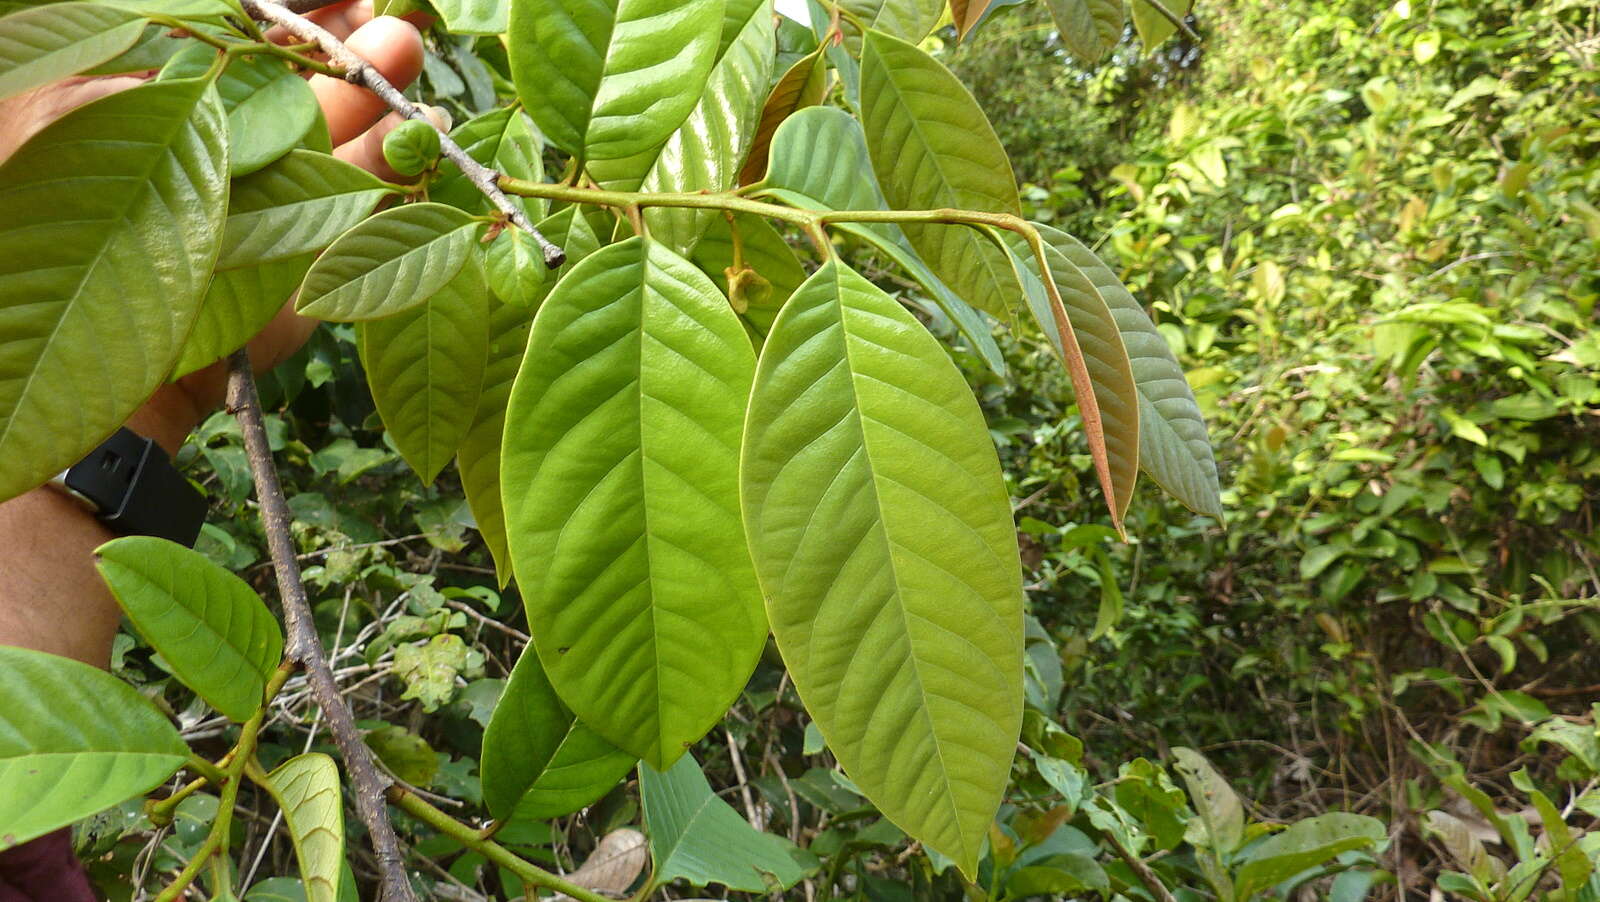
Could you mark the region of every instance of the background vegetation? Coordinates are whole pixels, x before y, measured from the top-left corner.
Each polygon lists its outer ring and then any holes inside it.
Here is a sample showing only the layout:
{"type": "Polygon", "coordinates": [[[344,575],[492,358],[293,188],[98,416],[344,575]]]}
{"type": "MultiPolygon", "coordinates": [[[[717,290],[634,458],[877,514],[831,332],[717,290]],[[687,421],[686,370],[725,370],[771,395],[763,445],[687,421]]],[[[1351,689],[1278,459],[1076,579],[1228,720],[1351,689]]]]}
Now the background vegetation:
{"type": "MultiPolygon", "coordinates": [[[[1600,663],[1593,412],[1600,403],[1600,209],[1600,11],[1590,2],[1312,0],[1295,5],[1209,0],[1191,19],[1203,42],[1176,40],[1148,59],[1130,38],[1100,67],[1072,62],[1039,7],[1003,8],[943,57],[979,95],[1030,187],[1031,216],[1056,223],[1110,256],[1188,368],[1224,469],[1226,522],[1220,526],[1142,492],[1129,514],[1129,544],[1109,530],[1066,382],[1038,334],[1006,335],[1011,387],[965,358],[1006,463],[1031,582],[1029,713],[1012,797],[992,835],[981,892],[991,897],[1157,898],[1151,879],[1180,898],[1373,898],[1600,899],[1600,790],[1600,663]],[[1311,823],[1336,860],[1283,872],[1259,866],[1272,824],[1311,823]]],[[[399,778],[464,803],[450,813],[473,818],[482,727],[526,636],[514,589],[502,596],[452,470],[423,488],[387,443],[362,382],[352,328],[329,325],[266,386],[270,420],[325,638],[374,748],[399,778]]],[[[818,857],[812,879],[794,895],[961,899],[955,875],[876,816],[840,777],[770,652],[732,716],[695,752],[729,801],[759,827],[790,836],[818,857]]],[[[186,861],[217,798],[197,793],[160,829],[133,803],[77,829],[78,849],[112,898],[130,899],[186,861]]],[[[220,414],[193,438],[180,459],[216,499],[201,549],[262,588],[271,579],[236,426],[220,414]]],[[[625,783],[581,816],[507,824],[497,838],[555,867],[577,868],[609,833],[638,822],[637,786],[625,783]]],[[[458,36],[432,44],[421,95],[464,118],[511,92],[494,42],[458,36]]],[[[516,879],[404,817],[422,893],[464,899],[517,897],[516,879]]],[[[204,711],[130,631],[120,638],[114,669],[179,713],[187,740],[226,749],[227,722],[204,711]]],[[[242,820],[233,849],[252,862],[249,899],[295,898],[292,851],[270,814],[242,820]]],[[[262,735],[265,766],[328,741],[293,682],[262,735]]],[[[351,820],[352,877],[363,885],[373,872],[351,820]]]]}

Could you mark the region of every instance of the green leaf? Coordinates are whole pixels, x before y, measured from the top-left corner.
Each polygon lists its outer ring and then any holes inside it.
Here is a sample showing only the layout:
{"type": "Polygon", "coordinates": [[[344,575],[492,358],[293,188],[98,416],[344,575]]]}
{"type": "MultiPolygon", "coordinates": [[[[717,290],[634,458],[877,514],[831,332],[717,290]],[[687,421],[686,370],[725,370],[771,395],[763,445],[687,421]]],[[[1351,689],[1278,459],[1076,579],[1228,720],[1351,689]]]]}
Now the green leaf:
{"type": "MultiPolygon", "coordinates": [[[[843,0],[840,4],[843,9],[853,14],[869,28],[884,32],[911,44],[918,44],[930,34],[943,12],[944,0],[843,0]]],[[[845,40],[852,53],[860,53],[862,36],[847,18],[843,23],[845,30],[845,40]]]]}
{"type": "Polygon", "coordinates": [[[1139,461],[1141,469],[1189,509],[1221,519],[1222,513],[1217,470],[1202,415],[1175,356],[1146,313],[1109,267],[1073,236],[1052,229],[1050,244],[1090,279],[1116,319],[1140,397],[1139,432],[1139,461]]]}
{"type": "Polygon", "coordinates": [[[318,253],[341,234],[363,221],[391,190],[368,172],[324,154],[296,149],[261,170],[232,182],[215,275],[173,374],[178,377],[215,362],[240,347],[269,323],[297,288],[318,253]]]}
{"type": "MultiPolygon", "coordinates": [[[[485,252],[484,267],[490,291],[502,301],[520,307],[535,307],[548,292],[549,277],[542,250],[532,234],[519,228],[507,227],[489,244],[485,252]]],[[[570,214],[573,208],[563,211],[570,214]]],[[[545,238],[553,240],[547,233],[545,238]]]]}
{"type": "Polygon", "coordinates": [[[735,314],[705,275],[662,245],[635,238],[600,250],[576,265],[541,306],[510,401],[501,473],[512,559],[541,661],[562,700],[597,733],[636,756],[665,768],[718,721],[744,685],[763,647],[766,629],[738,514],[737,447],[755,356],[735,314]]]}
{"type": "MultiPolygon", "coordinates": [[[[889,209],[879,188],[860,123],[843,110],[817,106],[794,114],[780,126],[773,140],[765,193],[802,208],[830,210],[889,209]]],[[[948,288],[921,258],[899,226],[893,223],[840,223],[837,228],[869,243],[904,268],[930,295],[997,375],[1006,373],[1003,356],[984,317],[948,288]]]]}
{"type": "Polygon", "coordinates": [[[1371,848],[1387,839],[1387,829],[1381,821],[1371,817],[1343,812],[1335,812],[1299,821],[1254,846],[1242,856],[1244,860],[1236,872],[1236,898],[1246,899],[1301,872],[1325,863],[1346,851],[1371,848]]]}
{"type": "Polygon", "coordinates": [[[1244,836],[1244,815],[1242,805],[1236,793],[1201,754],[1185,747],[1177,747],[1172,750],[1175,760],[1175,768],[1185,781],[1191,801],[1205,828],[1205,845],[1217,854],[1227,854],[1238,848],[1244,836]]]}
{"type": "Polygon", "coordinates": [[[284,642],[277,620],[250,586],[200,553],[170,541],[144,536],[130,536],[112,540],[95,550],[97,569],[138,631],[165,660],[182,682],[218,711],[239,723],[248,719],[264,702],[265,685],[281,659],[284,642]]]}
{"type": "MultiPolygon", "coordinates": [[[[1146,52],[1151,52],[1177,32],[1177,27],[1148,0],[1130,0],[1132,21],[1146,52]]],[[[1160,0],[1165,8],[1180,17],[1187,15],[1192,8],[1193,0],[1160,0]]]]}
{"type": "Polygon", "coordinates": [[[693,756],[684,754],[665,774],[642,765],[639,769],[640,796],[654,864],[653,881],[660,885],[679,878],[701,887],[716,883],[735,891],[764,892],[786,889],[796,884],[816,867],[816,859],[783,838],[757,831],[724,801],[716,796],[693,756]]]}
{"type": "Polygon", "coordinates": [[[505,32],[508,26],[509,4],[503,0],[436,0],[434,7],[445,21],[446,29],[455,34],[499,35],[505,32]]]}
{"type": "Polygon", "coordinates": [[[1018,267],[1030,311],[1072,379],[1089,444],[1115,526],[1119,529],[1132,499],[1139,470],[1140,400],[1130,361],[1117,322],[1098,288],[1061,248],[1073,249],[1076,243],[1062,231],[1036,223],[1048,269],[1049,283],[1041,272],[1037,257],[1025,236],[1007,232],[1005,238],[1018,267]],[[1061,301],[1059,310],[1046,285],[1054,284],[1061,301]]]}
{"type": "MultiPolygon", "coordinates": [[[[757,127],[762,97],[770,81],[775,58],[774,15],[769,0],[748,6],[746,19],[740,23],[736,38],[715,64],[694,109],[663,145],[625,159],[590,162],[590,175],[607,187],[658,192],[722,191],[734,187],[757,127]]],[[[651,237],[687,254],[716,212],[709,210],[650,208],[644,214],[651,237]]]]}
{"type": "MultiPolygon", "coordinates": [[[[542,144],[528,116],[515,108],[504,108],[473,118],[452,130],[451,136],[471,158],[505,175],[531,181],[543,181],[542,144]]],[[[455,164],[446,160],[441,165],[439,178],[429,189],[429,199],[476,213],[487,213],[493,209],[492,203],[463,175],[455,164]]],[[[512,197],[512,201],[520,205],[531,218],[536,220],[543,216],[544,201],[530,198],[512,197]]]]}
{"type": "Polygon", "coordinates": [[[322,753],[308,753],[291,758],[269,774],[267,780],[268,788],[281,809],[299,864],[308,902],[336,902],[345,841],[338,768],[332,758],[322,753]]]}
{"type": "Polygon", "coordinates": [[[806,706],[851,779],[896,825],[972,873],[1007,781],[1021,723],[1023,631],[1020,563],[1008,499],[982,414],[954,363],[909,312],[854,272],[834,260],[813,275],[785,306],[765,344],[747,419],[741,478],[746,526],[777,644],[806,706]]]}
{"type": "Polygon", "coordinates": [[[759,115],[755,134],[738,180],[742,186],[758,181],[766,174],[771,141],[779,126],[791,115],[801,109],[823,102],[828,84],[826,59],[822,46],[794,62],[770,91],[759,115]]]}
{"type": "Polygon", "coordinates": [[[480,769],[485,804],[495,818],[543,820],[568,815],[596,802],[632,769],[637,759],[616,748],[571,714],[554,692],[533,648],[523,651],[512,671],[509,682],[484,733],[480,769]]]}
{"type": "Polygon", "coordinates": [[[1087,64],[1096,64],[1120,41],[1125,21],[1123,0],[1045,0],[1055,24],[1062,43],[1072,55],[1087,64]]]}
{"type": "MultiPolygon", "coordinates": [[[[861,59],[861,121],[872,160],[888,204],[897,209],[948,208],[1020,215],[1020,204],[1010,163],[989,122],[967,89],[944,67],[915,46],[878,32],[868,33],[861,59]]],[[[907,224],[903,227],[912,244],[940,277],[973,306],[1006,320],[1019,290],[1008,256],[977,230],[961,225],[907,224]]]]}
{"type": "Polygon", "coordinates": [[[69,659],[21,648],[0,646],[0,748],[0,844],[2,851],[149,791],[163,782],[183,764],[189,752],[176,729],[135,689],[98,669],[69,659]]]}
{"type": "Polygon", "coordinates": [[[386,210],[366,220],[337,239],[315,263],[302,284],[296,310],[305,315],[330,321],[357,321],[384,318],[424,302],[453,280],[472,254],[477,221],[462,210],[436,203],[417,203],[386,210]]]}
{"type": "Polygon", "coordinates": [[[422,304],[385,318],[358,324],[357,335],[360,358],[367,374],[375,406],[398,451],[424,482],[430,484],[463,444],[474,417],[483,380],[489,342],[489,296],[480,264],[474,259],[461,269],[457,276],[422,304]]]}
{"type": "Polygon", "coordinates": [[[144,31],[145,20],[134,13],[86,2],[67,2],[21,10],[0,19],[0,99],[79,73],[111,59],[131,47],[144,31]]]}
{"type": "MultiPolygon", "coordinates": [[[[500,480],[500,457],[506,410],[512,385],[522,361],[534,311],[498,302],[491,305],[489,333],[490,341],[482,388],[473,420],[458,452],[458,464],[463,486],[478,528],[494,559],[499,584],[504,587],[512,576],[500,480]]],[[[537,302],[541,302],[551,286],[577,263],[600,246],[586,219],[577,213],[577,207],[569,207],[537,225],[547,238],[565,249],[567,262],[542,283],[537,302]]]]}
{"type": "Polygon", "coordinates": [[[511,0],[508,40],[510,67],[520,97],[542,133],[558,147],[589,162],[625,158],[658,146],[682,123],[701,96],[717,50],[724,4],[717,0],[511,0]]]}
{"type": "MultiPolygon", "coordinates": [[[[263,55],[234,58],[216,79],[216,87],[227,115],[230,173],[234,178],[254,172],[291,150],[315,123],[320,109],[309,84],[286,61],[274,56],[263,55]]],[[[201,77],[208,72],[219,54],[214,48],[196,42],[170,59],[159,74],[162,79],[201,77]]]]}
{"type": "Polygon", "coordinates": [[[38,485],[80,459],[129,418],[168,375],[194,319],[217,253],[225,213],[228,168],[221,105],[208,82],[191,80],[150,83],[79,107],[36,135],[0,167],[0,334],[6,335],[6,352],[0,359],[0,501],[38,485]],[[119,144],[116,154],[105,152],[108,141],[119,144]]]}

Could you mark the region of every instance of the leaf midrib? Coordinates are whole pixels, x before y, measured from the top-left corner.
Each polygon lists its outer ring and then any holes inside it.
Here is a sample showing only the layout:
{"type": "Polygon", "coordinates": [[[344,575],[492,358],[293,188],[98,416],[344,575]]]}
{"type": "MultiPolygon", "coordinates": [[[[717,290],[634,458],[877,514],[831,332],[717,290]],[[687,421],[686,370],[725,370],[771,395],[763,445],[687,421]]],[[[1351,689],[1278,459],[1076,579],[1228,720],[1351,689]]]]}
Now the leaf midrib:
{"type": "Polygon", "coordinates": [[[912,637],[909,612],[904,604],[902,586],[894,553],[894,543],[889,539],[887,523],[883,516],[884,504],[875,467],[870,464],[874,456],[864,427],[860,392],[857,385],[857,373],[852,353],[839,265],[835,262],[833,302],[837,306],[841,332],[841,343],[850,376],[850,387],[852,402],[851,415],[869,463],[867,470],[875,508],[878,512],[878,534],[884,546],[887,565],[893,579],[895,604],[907,637],[907,655],[922,703],[918,711],[933,740],[943,791],[941,795],[949,809],[956,839],[964,855],[967,851],[965,836],[960,823],[960,812],[955,803],[950,771],[944,756],[943,743],[929,713],[929,699],[912,637]]]}

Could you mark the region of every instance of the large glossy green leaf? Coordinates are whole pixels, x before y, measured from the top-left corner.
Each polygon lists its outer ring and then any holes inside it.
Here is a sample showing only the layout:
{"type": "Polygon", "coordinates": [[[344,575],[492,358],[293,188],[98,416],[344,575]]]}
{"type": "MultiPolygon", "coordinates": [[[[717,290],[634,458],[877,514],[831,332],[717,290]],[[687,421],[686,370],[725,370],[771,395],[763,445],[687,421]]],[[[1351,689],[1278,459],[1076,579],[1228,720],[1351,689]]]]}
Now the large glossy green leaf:
{"type": "MultiPolygon", "coordinates": [[[[927,37],[937,23],[943,10],[945,0],[842,0],[840,5],[868,27],[887,33],[912,44],[917,44],[927,37]]],[[[855,54],[860,52],[862,36],[849,18],[842,21],[847,45],[855,54]]]]}
{"type": "MultiPolygon", "coordinates": [[[[230,174],[235,177],[255,172],[292,149],[316,121],[319,111],[318,103],[307,82],[285,61],[277,57],[263,55],[235,58],[217,78],[217,89],[227,115],[230,174]]],[[[194,42],[167,62],[160,75],[162,79],[201,77],[210,69],[218,55],[216,49],[194,42]]]]}
{"type": "MultiPolygon", "coordinates": [[[[503,586],[510,580],[511,572],[500,480],[500,458],[506,411],[513,381],[521,365],[533,316],[532,309],[496,302],[491,304],[488,352],[482,387],[474,417],[458,453],[458,467],[469,504],[480,532],[493,557],[499,582],[503,586]]],[[[565,250],[566,262],[558,271],[546,274],[534,305],[542,301],[553,285],[585,257],[599,248],[599,241],[586,218],[570,206],[537,224],[541,232],[565,250]]]]}
{"type": "MultiPolygon", "coordinates": [[[[735,38],[714,65],[698,103],[665,144],[625,159],[590,162],[590,175],[607,187],[662,192],[722,191],[733,188],[754,136],[775,59],[774,18],[770,0],[743,5],[746,18],[739,23],[735,38]]],[[[652,238],[686,254],[705,229],[715,211],[671,208],[650,208],[644,217],[652,238]]]]}
{"type": "Polygon", "coordinates": [[[509,4],[506,0],[437,0],[434,5],[445,22],[447,30],[456,34],[473,34],[496,35],[506,32],[508,26],[509,4]]]}
{"type": "Polygon", "coordinates": [[[1125,21],[1124,0],[1045,0],[1056,26],[1062,43],[1070,53],[1081,61],[1090,64],[1098,63],[1120,41],[1125,21]]]}
{"type": "Polygon", "coordinates": [[[219,712],[238,722],[246,721],[263,703],[265,686],[281,657],[285,640],[274,616],[247,583],[198,552],[166,540],[144,536],[130,536],[113,540],[96,549],[96,566],[122,608],[142,636],[160,653],[181,681],[219,712]]]}
{"type": "Polygon", "coordinates": [[[745,683],[763,646],[766,628],[739,518],[737,472],[739,434],[755,359],[734,311],[703,273],[662,245],[636,238],[600,250],[575,266],[541,307],[511,396],[501,470],[512,558],[540,658],[561,699],[600,735],[636,756],[665,768],[718,721],[745,683]]]}
{"type": "Polygon", "coordinates": [[[399,453],[426,484],[431,482],[460,448],[473,421],[483,380],[489,342],[489,297],[480,262],[472,258],[449,283],[422,304],[385,318],[357,324],[359,353],[377,409],[399,453]]]}
{"type": "Polygon", "coordinates": [[[208,82],[191,80],[154,83],[117,93],[74,110],[37,135],[0,166],[0,334],[6,337],[0,360],[0,501],[32,488],[78,460],[123,423],[166,377],[192,324],[216,256],[226,206],[227,160],[221,104],[208,82]],[[117,153],[106,153],[107,142],[117,142],[117,153]]]}
{"type": "MultiPolygon", "coordinates": [[[[1168,17],[1156,9],[1149,0],[1131,0],[1131,18],[1146,52],[1153,50],[1177,32],[1177,28],[1168,17]]],[[[1188,14],[1193,4],[1193,0],[1160,0],[1166,9],[1180,17],[1188,14]]]]}
{"type": "Polygon", "coordinates": [[[386,317],[425,302],[454,278],[472,254],[478,221],[460,209],[436,203],[418,203],[383,211],[342,235],[321,256],[306,275],[297,300],[297,310],[305,315],[331,321],[360,321],[386,317]]]}
{"type": "Polygon", "coordinates": [[[133,45],[143,32],[145,20],[134,13],[86,2],[67,2],[21,10],[0,20],[0,99],[76,74],[113,58],[133,45]]]}
{"type": "Polygon", "coordinates": [[[522,818],[541,820],[568,815],[596,802],[632,769],[637,759],[612,745],[571,714],[551,686],[535,651],[528,647],[519,658],[484,734],[480,768],[484,801],[492,815],[499,819],[522,818]]]}
{"type": "MultiPolygon", "coordinates": [[[[917,47],[879,32],[871,32],[864,43],[861,65],[862,126],[874,166],[888,204],[897,209],[949,208],[1021,215],[1011,164],[992,127],[974,99],[955,76],[917,47]]],[[[912,244],[937,274],[971,305],[1007,320],[1020,292],[1007,254],[971,227],[955,225],[909,224],[903,227],[912,244]]]]}
{"type": "Polygon", "coordinates": [[[774,635],[803,701],[849,776],[893,822],[971,874],[1003,793],[1021,724],[1023,638],[1021,572],[1008,498],[981,412],[955,365],[909,312],[846,266],[830,261],[788,301],[764,346],[746,426],[741,477],[745,521],[774,635]]]}
{"type": "Polygon", "coordinates": [[[366,171],[325,154],[296,149],[261,170],[233,181],[216,272],[173,375],[180,376],[215,362],[240,347],[268,323],[297,288],[315,258],[315,254],[365,218],[390,190],[366,171]]]}
{"type": "MultiPolygon", "coordinates": [[[[780,126],[773,140],[765,193],[798,207],[828,210],[887,210],[888,204],[880,190],[860,124],[845,111],[829,107],[815,107],[794,114],[780,126]]],[[[1003,376],[1006,370],[1002,354],[984,317],[953,292],[923,260],[899,226],[892,223],[841,223],[836,227],[871,244],[907,271],[930,295],[994,372],[1003,376]]]]}
{"type": "Polygon", "coordinates": [[[268,788],[283,813],[286,826],[296,852],[308,902],[336,902],[344,851],[345,839],[338,767],[331,757],[320,753],[308,753],[289,759],[268,775],[268,788]]]}
{"type": "Polygon", "coordinates": [[[1129,359],[1116,320],[1094,283],[1058,247],[1070,246],[1068,235],[1046,225],[1036,225],[1043,243],[1050,279],[1062,301],[1059,312],[1049,293],[1034,252],[1025,236],[1008,232],[1005,236],[1019,270],[1031,313],[1072,378],[1084,421],[1084,427],[1114,522],[1119,528],[1133,495],[1139,469],[1140,401],[1129,359]],[[1063,318],[1071,326],[1064,332],[1059,328],[1063,318]],[[1092,411],[1084,401],[1092,401],[1092,411]]]}
{"type": "Polygon", "coordinates": [[[1387,828],[1377,818],[1344,812],[1334,812],[1299,821],[1249,849],[1236,873],[1235,895],[1239,899],[1251,899],[1258,893],[1313,867],[1326,863],[1343,852],[1373,847],[1387,839],[1387,828]]]}
{"type": "Polygon", "coordinates": [[[789,888],[805,877],[817,864],[815,857],[780,837],[758,831],[715,793],[692,755],[684,755],[664,774],[642,764],[639,770],[640,796],[654,864],[653,879],[658,885],[681,878],[696,886],[723,885],[734,891],[765,892],[789,888]]]}
{"type": "Polygon", "coordinates": [[[21,648],[0,645],[0,787],[0,851],[17,845],[153,789],[180,768],[189,752],[176,729],[137,690],[96,668],[65,658],[21,648]]]}
{"type": "Polygon", "coordinates": [[[544,135],[557,146],[588,161],[621,159],[659,145],[682,123],[700,97],[717,51],[724,0],[512,0],[507,41],[512,75],[523,103],[544,135]]]}
{"type": "Polygon", "coordinates": [[[1176,358],[1141,306],[1111,270],[1095,254],[1070,235],[1052,229],[1050,244],[1091,280],[1117,321],[1140,397],[1139,436],[1141,469],[1191,510],[1219,518],[1222,514],[1217,470],[1202,415],[1176,358]]]}
{"type": "MultiPolygon", "coordinates": [[[[543,181],[542,144],[528,115],[512,108],[503,108],[471,119],[451,131],[451,136],[471,158],[505,175],[532,181],[543,181]]],[[[478,213],[490,212],[492,204],[453,164],[447,160],[441,164],[440,176],[430,189],[429,199],[478,213]]],[[[536,220],[543,216],[544,202],[538,199],[514,197],[512,202],[520,204],[528,215],[536,220]]]]}

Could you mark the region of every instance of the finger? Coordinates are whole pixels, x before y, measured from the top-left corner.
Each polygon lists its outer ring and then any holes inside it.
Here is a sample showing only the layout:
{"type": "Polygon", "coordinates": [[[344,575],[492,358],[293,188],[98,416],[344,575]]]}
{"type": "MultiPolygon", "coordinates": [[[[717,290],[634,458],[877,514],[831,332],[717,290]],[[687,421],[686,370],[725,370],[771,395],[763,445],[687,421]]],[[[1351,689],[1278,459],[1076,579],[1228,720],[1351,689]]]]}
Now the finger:
{"type": "MultiPolygon", "coordinates": [[[[409,181],[393,170],[387,163],[382,150],[384,138],[403,121],[404,117],[397,113],[390,113],[361,135],[335,149],[334,155],[344,161],[368,170],[380,178],[392,181],[409,181]]],[[[430,121],[442,131],[448,132],[450,125],[448,113],[439,108],[422,106],[430,121]]]]}
{"type": "MultiPolygon", "coordinates": [[[[366,60],[399,89],[407,85],[421,72],[423,56],[421,35],[413,25],[392,17],[378,17],[355,30],[346,43],[351,50],[366,60]]],[[[326,117],[332,142],[337,145],[350,141],[375,123],[387,108],[383,100],[363,87],[319,73],[308,82],[316,95],[326,117]]]]}

